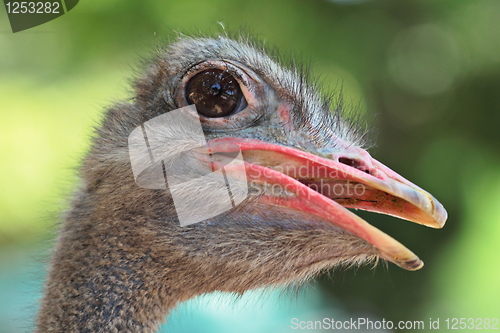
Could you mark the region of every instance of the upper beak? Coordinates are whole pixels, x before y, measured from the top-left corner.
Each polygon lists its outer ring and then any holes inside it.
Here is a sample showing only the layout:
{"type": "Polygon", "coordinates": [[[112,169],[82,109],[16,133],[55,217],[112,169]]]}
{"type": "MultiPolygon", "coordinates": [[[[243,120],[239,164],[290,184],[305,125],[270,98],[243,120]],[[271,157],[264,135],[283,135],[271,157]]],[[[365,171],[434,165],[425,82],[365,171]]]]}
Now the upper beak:
{"type": "Polygon", "coordinates": [[[208,144],[212,153],[230,153],[239,147],[243,154],[247,179],[261,184],[276,185],[285,190],[278,194],[266,194],[259,199],[266,202],[302,211],[324,219],[344,228],[370,243],[378,250],[380,257],[392,262],[401,267],[410,270],[420,269],[424,264],[416,255],[396,240],[374,227],[345,208],[356,208],[390,215],[435,228],[442,228],[447,218],[447,213],[443,206],[430,194],[402,177],[371,157],[365,150],[358,149],[349,153],[339,153],[325,158],[292,148],[252,139],[230,138],[210,140],[208,144]]]}

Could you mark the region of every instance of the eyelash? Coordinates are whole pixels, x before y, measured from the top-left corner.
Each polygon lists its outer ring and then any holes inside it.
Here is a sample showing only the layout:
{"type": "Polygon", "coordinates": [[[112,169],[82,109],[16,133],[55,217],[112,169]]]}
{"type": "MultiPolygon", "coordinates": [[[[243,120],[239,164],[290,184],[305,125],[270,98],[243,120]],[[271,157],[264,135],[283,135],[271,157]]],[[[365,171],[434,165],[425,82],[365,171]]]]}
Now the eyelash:
{"type": "Polygon", "coordinates": [[[225,65],[224,67],[220,66],[209,66],[209,62],[205,61],[200,63],[197,63],[188,68],[184,74],[181,78],[181,82],[187,78],[190,78],[194,76],[198,73],[204,70],[211,69],[220,69],[227,72],[233,76],[237,79],[238,83],[248,88],[248,83],[240,72],[242,69],[239,70],[239,71],[232,67],[237,67],[223,60],[214,60],[217,62],[225,65]]]}

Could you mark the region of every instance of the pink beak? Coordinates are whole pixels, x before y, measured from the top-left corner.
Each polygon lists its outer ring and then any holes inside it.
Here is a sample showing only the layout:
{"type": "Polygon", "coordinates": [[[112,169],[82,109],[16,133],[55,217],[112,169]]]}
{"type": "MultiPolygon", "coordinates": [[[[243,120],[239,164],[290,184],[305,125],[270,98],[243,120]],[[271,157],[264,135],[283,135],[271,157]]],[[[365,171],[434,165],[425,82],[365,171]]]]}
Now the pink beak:
{"type": "Polygon", "coordinates": [[[370,243],[378,250],[380,257],[392,262],[401,267],[410,270],[420,269],[424,264],[416,255],[400,243],[345,208],[353,208],[390,215],[435,228],[442,228],[447,218],[447,211],[432,195],[405,179],[370,156],[365,150],[354,148],[348,153],[331,154],[328,159],[295,149],[258,140],[232,137],[212,140],[207,143],[213,153],[233,153],[239,147],[243,154],[247,179],[258,184],[264,184],[282,189],[278,194],[266,193],[259,198],[261,201],[314,215],[346,229],[370,243]]]}

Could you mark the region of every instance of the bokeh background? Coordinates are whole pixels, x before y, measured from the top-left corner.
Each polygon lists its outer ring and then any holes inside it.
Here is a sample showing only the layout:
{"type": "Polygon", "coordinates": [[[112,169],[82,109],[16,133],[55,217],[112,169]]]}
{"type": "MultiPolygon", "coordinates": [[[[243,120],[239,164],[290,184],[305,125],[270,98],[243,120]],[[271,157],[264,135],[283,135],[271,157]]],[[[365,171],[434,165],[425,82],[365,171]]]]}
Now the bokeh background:
{"type": "Polygon", "coordinates": [[[420,256],[427,264],[421,271],[407,272],[393,265],[335,271],[317,280],[296,296],[271,293],[250,293],[237,302],[223,295],[209,295],[182,305],[162,328],[162,332],[289,332],[293,316],[300,320],[343,319],[366,317],[376,320],[423,320],[427,332],[429,319],[440,318],[441,330],[445,328],[445,318],[500,318],[500,0],[349,0],[157,1],[82,1],[69,13],[44,25],[16,34],[11,33],[4,6],[0,13],[0,332],[29,332],[37,307],[58,214],[77,179],[75,170],[83,153],[88,149],[89,137],[105,106],[116,100],[131,97],[130,82],[141,59],[161,44],[175,37],[176,33],[216,33],[222,31],[221,22],[227,31],[249,30],[258,38],[312,65],[313,73],[321,76],[326,88],[337,93],[342,88],[345,104],[364,113],[372,124],[377,145],[370,150],[373,156],[436,196],[448,210],[449,219],[443,230],[433,230],[386,216],[360,213],[364,218],[402,242],[420,256]]]}

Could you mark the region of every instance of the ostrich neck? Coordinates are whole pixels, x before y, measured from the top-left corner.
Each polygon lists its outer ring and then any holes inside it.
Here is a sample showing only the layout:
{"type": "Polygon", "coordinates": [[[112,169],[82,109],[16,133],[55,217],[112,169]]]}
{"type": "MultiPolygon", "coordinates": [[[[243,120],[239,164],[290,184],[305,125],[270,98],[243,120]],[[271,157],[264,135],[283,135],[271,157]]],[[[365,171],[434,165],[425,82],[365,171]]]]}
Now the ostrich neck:
{"type": "Polygon", "coordinates": [[[151,239],[139,232],[144,228],[144,223],[131,221],[117,220],[100,221],[99,218],[81,215],[77,207],[69,214],[60,233],[50,266],[48,279],[37,322],[36,332],[154,332],[165,319],[171,309],[180,302],[193,296],[183,293],[182,278],[179,283],[179,263],[175,261],[175,254],[164,250],[161,254],[150,246],[151,239]]]}

